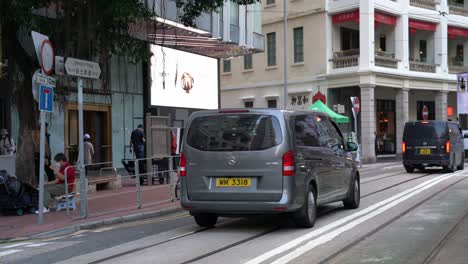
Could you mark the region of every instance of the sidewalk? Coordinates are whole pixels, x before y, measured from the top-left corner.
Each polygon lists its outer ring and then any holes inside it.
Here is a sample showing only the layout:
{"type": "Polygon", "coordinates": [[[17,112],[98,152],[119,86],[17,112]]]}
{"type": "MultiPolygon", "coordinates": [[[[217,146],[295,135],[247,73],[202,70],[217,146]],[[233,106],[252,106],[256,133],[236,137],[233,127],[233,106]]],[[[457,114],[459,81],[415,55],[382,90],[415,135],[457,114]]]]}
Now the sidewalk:
{"type": "Polygon", "coordinates": [[[93,193],[89,193],[88,202],[89,215],[88,219],[84,220],[80,218],[79,202],[79,196],[75,197],[78,209],[70,212],[68,217],[66,211],[56,212],[51,212],[44,215],[44,225],[38,225],[38,215],[34,214],[26,214],[22,216],[10,215],[0,215],[0,240],[13,239],[20,239],[47,232],[60,231],[64,233],[68,233],[82,229],[90,228],[94,226],[106,224],[112,224],[120,222],[141,219],[172,212],[180,209],[179,201],[170,201],[169,185],[164,185],[142,186],[141,199],[142,197],[142,205],[141,209],[137,209],[137,193],[134,184],[134,180],[128,179],[123,180],[123,188],[116,190],[104,190],[93,193]]]}

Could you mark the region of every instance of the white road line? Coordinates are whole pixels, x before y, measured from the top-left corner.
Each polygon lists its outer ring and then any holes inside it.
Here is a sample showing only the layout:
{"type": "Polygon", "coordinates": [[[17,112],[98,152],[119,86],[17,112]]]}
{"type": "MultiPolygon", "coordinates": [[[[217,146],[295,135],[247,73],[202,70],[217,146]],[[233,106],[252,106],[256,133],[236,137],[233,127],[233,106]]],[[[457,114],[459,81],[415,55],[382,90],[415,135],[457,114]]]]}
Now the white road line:
{"type": "Polygon", "coordinates": [[[23,251],[21,250],[7,250],[9,251],[0,252],[0,257],[6,256],[12,254],[23,251]]]}
{"type": "Polygon", "coordinates": [[[2,249],[7,249],[23,246],[32,244],[34,243],[28,242],[21,242],[23,243],[18,243],[2,247],[2,249]]]}
{"type": "Polygon", "coordinates": [[[362,210],[334,222],[312,231],[289,242],[281,246],[263,254],[245,263],[246,264],[258,264],[286,251],[287,251],[306,241],[311,239],[328,231],[332,229],[348,222],[358,217],[360,217],[380,208],[385,205],[417,190],[425,186],[442,179],[456,175],[452,173],[450,174],[446,174],[422,183],[414,187],[400,193],[368,207],[362,210]]]}
{"type": "Polygon", "coordinates": [[[44,242],[45,243],[40,243],[28,245],[24,246],[26,247],[32,248],[36,247],[39,247],[50,244],[50,243],[44,242]]]}
{"type": "Polygon", "coordinates": [[[383,167],[384,170],[387,170],[397,168],[401,168],[404,166],[401,164],[397,165],[383,167]]]}
{"type": "Polygon", "coordinates": [[[276,260],[271,264],[283,264],[288,263],[298,257],[318,246],[328,242],[332,240],[341,234],[372,218],[381,214],[391,208],[430,188],[435,185],[450,178],[455,176],[455,174],[450,176],[446,177],[427,185],[418,190],[396,200],[366,215],[351,222],[346,225],[339,228],[329,233],[323,235],[309,242],[305,245],[298,248],[286,255],[276,260]]]}

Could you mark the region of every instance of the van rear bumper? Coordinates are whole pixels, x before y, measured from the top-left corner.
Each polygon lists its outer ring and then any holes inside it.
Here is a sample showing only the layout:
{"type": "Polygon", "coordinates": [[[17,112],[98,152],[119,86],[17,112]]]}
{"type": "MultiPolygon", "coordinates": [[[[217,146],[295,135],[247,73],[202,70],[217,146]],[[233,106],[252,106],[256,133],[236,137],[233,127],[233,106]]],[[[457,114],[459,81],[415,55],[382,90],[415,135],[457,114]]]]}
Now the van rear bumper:
{"type": "Polygon", "coordinates": [[[439,159],[421,160],[416,159],[412,160],[413,159],[409,160],[404,159],[403,161],[403,165],[406,166],[416,166],[420,165],[431,166],[449,166],[450,164],[450,159],[448,158],[441,158],[443,159],[439,159]]]}
{"type": "Polygon", "coordinates": [[[282,197],[279,201],[271,201],[273,202],[265,201],[195,201],[189,200],[186,194],[182,195],[181,204],[182,208],[193,213],[215,213],[221,215],[234,215],[255,214],[274,213],[291,212],[296,211],[301,208],[302,204],[299,202],[294,201],[294,198],[291,192],[284,191],[282,197]]]}

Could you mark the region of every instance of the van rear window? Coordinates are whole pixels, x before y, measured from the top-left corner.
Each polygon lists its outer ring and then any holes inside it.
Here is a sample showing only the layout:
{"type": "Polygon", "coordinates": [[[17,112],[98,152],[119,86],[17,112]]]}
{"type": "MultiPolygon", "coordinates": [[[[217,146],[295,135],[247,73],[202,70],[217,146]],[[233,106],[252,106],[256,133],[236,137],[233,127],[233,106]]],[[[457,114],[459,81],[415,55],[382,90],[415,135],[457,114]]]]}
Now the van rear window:
{"type": "Polygon", "coordinates": [[[447,127],[445,123],[432,123],[415,122],[411,123],[407,123],[405,127],[404,134],[404,138],[411,138],[415,139],[422,138],[428,138],[441,139],[447,137],[447,127]]]}
{"type": "Polygon", "coordinates": [[[282,136],[280,124],[276,117],[269,115],[247,114],[234,114],[230,115],[221,115],[201,117],[194,119],[191,124],[187,137],[187,144],[196,149],[204,151],[250,151],[265,150],[278,145],[282,142],[282,136]]]}

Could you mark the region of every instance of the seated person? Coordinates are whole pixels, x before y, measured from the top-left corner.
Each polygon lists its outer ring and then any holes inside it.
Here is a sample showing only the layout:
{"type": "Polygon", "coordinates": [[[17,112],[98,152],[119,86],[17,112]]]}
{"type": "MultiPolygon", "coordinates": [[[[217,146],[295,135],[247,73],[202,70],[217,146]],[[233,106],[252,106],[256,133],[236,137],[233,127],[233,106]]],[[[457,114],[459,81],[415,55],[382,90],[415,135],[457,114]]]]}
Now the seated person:
{"type": "Polygon", "coordinates": [[[44,188],[44,208],[43,212],[46,213],[50,211],[50,208],[54,206],[55,201],[55,197],[65,195],[65,177],[67,177],[68,191],[70,194],[73,190],[73,186],[75,179],[75,172],[74,168],[66,169],[73,166],[68,162],[66,156],[62,153],[60,153],[55,156],[54,160],[56,164],[54,165],[50,165],[50,169],[54,171],[56,178],[53,182],[47,182],[44,188]],[[66,170],[66,176],[64,175],[66,170]]]}

